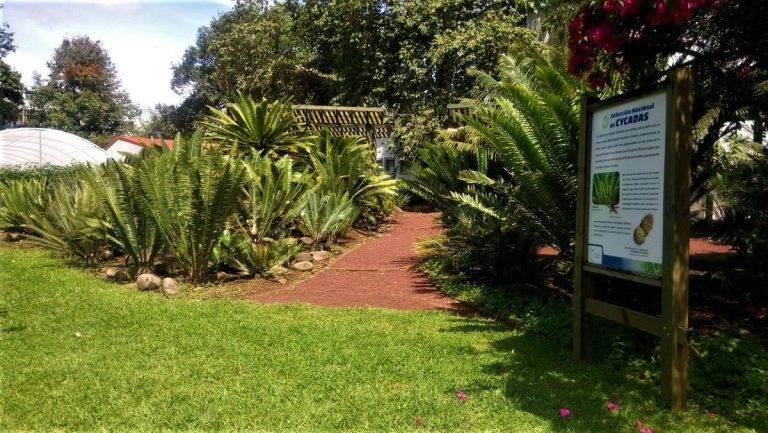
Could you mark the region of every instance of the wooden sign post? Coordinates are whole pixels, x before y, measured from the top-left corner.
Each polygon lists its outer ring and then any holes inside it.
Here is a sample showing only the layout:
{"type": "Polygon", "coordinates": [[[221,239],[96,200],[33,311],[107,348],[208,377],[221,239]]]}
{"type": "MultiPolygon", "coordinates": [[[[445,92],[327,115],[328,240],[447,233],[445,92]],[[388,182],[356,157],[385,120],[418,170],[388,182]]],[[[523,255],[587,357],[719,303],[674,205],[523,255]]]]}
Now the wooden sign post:
{"type": "Polygon", "coordinates": [[[581,105],[581,133],[578,160],[578,177],[574,310],[574,358],[581,360],[591,357],[591,315],[606,319],[661,337],[662,391],[675,411],[686,407],[687,367],[689,207],[692,89],[690,69],[679,69],[672,72],[665,83],[646,91],[600,101],[583,99],[581,105]],[[661,317],[654,316],[595,299],[594,275],[644,284],[661,289],[661,317]]]}

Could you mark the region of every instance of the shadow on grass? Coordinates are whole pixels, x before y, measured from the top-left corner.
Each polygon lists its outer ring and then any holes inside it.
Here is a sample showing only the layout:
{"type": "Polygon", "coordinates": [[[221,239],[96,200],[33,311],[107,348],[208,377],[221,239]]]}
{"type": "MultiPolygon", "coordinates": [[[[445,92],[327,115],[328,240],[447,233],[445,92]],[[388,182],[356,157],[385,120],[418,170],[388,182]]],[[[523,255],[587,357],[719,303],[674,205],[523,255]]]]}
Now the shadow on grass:
{"type": "Polygon", "coordinates": [[[454,326],[441,330],[445,332],[498,332],[501,336],[491,341],[489,350],[494,352],[495,361],[479,366],[486,378],[467,387],[467,393],[497,392],[500,380],[505,398],[517,409],[534,415],[544,420],[550,420],[552,430],[566,432],[605,432],[636,431],[635,423],[639,420],[659,431],[692,431],[682,427],[681,420],[711,427],[705,430],[694,429],[694,431],[724,431],[717,428],[711,430],[712,425],[723,425],[723,420],[709,420],[697,414],[676,415],[667,409],[656,386],[631,380],[604,364],[577,362],[571,358],[571,354],[544,336],[525,332],[513,333],[513,327],[505,324],[470,318],[456,317],[454,326]],[[608,401],[618,402],[622,408],[615,413],[610,413],[605,406],[608,401]],[[564,407],[570,408],[571,416],[566,419],[561,418],[559,409],[564,407]]]}

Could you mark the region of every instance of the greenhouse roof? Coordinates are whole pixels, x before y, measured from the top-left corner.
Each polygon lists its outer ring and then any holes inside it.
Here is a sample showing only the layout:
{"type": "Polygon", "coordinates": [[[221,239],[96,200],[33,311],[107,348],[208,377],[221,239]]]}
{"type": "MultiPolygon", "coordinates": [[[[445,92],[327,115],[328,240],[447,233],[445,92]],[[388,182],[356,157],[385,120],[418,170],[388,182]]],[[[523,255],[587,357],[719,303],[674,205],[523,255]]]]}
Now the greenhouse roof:
{"type": "Polygon", "coordinates": [[[39,164],[66,165],[76,163],[94,163],[99,164],[105,162],[108,157],[104,149],[87,140],[77,136],[60,130],[41,128],[15,128],[0,131],[0,165],[35,165],[39,164]]]}

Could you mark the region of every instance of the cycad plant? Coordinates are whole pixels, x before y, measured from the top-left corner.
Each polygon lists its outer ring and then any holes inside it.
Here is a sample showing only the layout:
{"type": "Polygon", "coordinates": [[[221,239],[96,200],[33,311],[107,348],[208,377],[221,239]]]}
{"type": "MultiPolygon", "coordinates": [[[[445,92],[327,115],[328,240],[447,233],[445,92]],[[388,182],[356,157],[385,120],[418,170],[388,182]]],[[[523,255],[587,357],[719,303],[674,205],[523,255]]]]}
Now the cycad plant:
{"type": "Polygon", "coordinates": [[[44,180],[40,179],[26,179],[24,180],[15,180],[4,183],[0,183],[0,229],[11,231],[21,231],[29,219],[29,215],[37,213],[45,208],[46,188],[46,184],[44,180]]]}
{"type": "Polygon", "coordinates": [[[287,156],[274,161],[255,152],[251,157],[243,162],[245,173],[244,189],[245,195],[245,218],[248,233],[253,241],[260,242],[267,238],[276,239],[285,235],[286,230],[296,218],[300,209],[302,196],[307,188],[304,173],[295,170],[293,160],[287,156]]]}
{"type": "Polygon", "coordinates": [[[227,221],[234,213],[241,194],[242,164],[233,154],[225,155],[220,149],[209,149],[203,153],[202,131],[198,130],[190,137],[176,136],[173,150],[141,161],[137,173],[142,192],[138,199],[152,218],[168,252],[176,263],[186,274],[192,283],[204,281],[212,255],[212,251],[225,228],[227,221]]]}
{"type": "MultiPolygon", "coordinates": [[[[571,257],[573,253],[574,223],[576,200],[576,160],[579,131],[579,102],[583,89],[581,84],[550,61],[536,54],[529,54],[502,58],[501,79],[497,80],[486,74],[478,74],[479,89],[475,95],[480,101],[476,114],[468,119],[468,124],[482,138],[482,142],[513,179],[514,187],[498,188],[498,194],[508,194],[524,213],[532,228],[541,234],[545,242],[558,248],[563,257],[571,257]]],[[[495,188],[494,181],[489,179],[488,186],[495,188]]],[[[470,173],[469,178],[479,178],[470,173]]]]}
{"type": "MultiPolygon", "coordinates": [[[[102,201],[105,215],[102,222],[107,241],[117,250],[123,252],[126,256],[128,266],[137,274],[147,272],[151,270],[162,245],[162,241],[159,236],[153,219],[147,208],[140,205],[140,198],[143,192],[139,183],[136,168],[127,164],[111,160],[103,167],[93,167],[86,177],[90,185],[102,201]]],[[[136,164],[141,162],[137,159],[136,164]]]]}
{"type": "Polygon", "coordinates": [[[317,190],[310,190],[305,194],[301,216],[304,229],[313,240],[313,247],[322,248],[324,244],[347,231],[354,222],[358,215],[358,210],[354,205],[348,194],[340,194],[333,192],[324,192],[317,190]]]}
{"type": "Polygon", "coordinates": [[[450,214],[457,204],[451,194],[455,192],[465,192],[469,185],[460,177],[463,171],[472,170],[482,173],[487,173],[489,160],[487,152],[482,148],[468,149],[458,147],[449,142],[438,142],[424,145],[419,151],[417,160],[410,167],[411,178],[407,182],[409,189],[445,214],[450,214]]]}
{"type": "Polygon", "coordinates": [[[200,122],[200,126],[204,128],[206,139],[217,144],[225,149],[235,146],[244,152],[255,150],[271,157],[281,156],[286,154],[297,155],[306,142],[306,136],[294,119],[290,103],[283,101],[268,102],[265,98],[258,102],[249,96],[238,93],[233,102],[229,103],[222,109],[210,107],[211,115],[207,116],[200,122]]]}
{"type": "Polygon", "coordinates": [[[72,261],[81,264],[92,265],[98,262],[100,249],[105,245],[104,237],[100,222],[103,217],[101,202],[93,190],[87,183],[71,179],[66,179],[54,183],[45,197],[43,208],[31,211],[24,226],[28,232],[26,236],[33,243],[52,250],[72,261]]]}
{"type": "Polygon", "coordinates": [[[397,182],[382,170],[375,160],[372,148],[363,138],[351,136],[341,137],[334,137],[328,131],[324,131],[309,145],[309,156],[311,165],[314,171],[316,189],[328,193],[332,193],[338,196],[347,195],[354,205],[363,212],[370,212],[387,211],[393,205],[397,190],[397,182]]]}
{"type": "Polygon", "coordinates": [[[239,231],[225,230],[213,251],[215,261],[221,266],[244,274],[253,275],[264,274],[277,265],[281,265],[293,259],[301,250],[301,245],[292,238],[270,239],[259,242],[253,242],[245,232],[239,231]]]}

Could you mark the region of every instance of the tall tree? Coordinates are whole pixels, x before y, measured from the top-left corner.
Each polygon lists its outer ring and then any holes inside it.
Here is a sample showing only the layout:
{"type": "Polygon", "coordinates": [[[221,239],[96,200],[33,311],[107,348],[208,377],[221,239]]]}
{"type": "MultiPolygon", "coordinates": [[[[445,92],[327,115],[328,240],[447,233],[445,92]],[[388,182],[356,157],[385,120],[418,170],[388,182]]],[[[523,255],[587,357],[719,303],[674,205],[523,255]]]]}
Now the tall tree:
{"type": "Polygon", "coordinates": [[[5,127],[18,120],[19,108],[23,103],[23,97],[24,87],[21,81],[21,74],[10,67],[4,60],[9,53],[15,51],[15,47],[13,38],[13,34],[9,29],[7,23],[0,24],[0,126],[5,127]]]}
{"type": "Polygon", "coordinates": [[[108,54],[99,41],[95,41],[85,36],[64,39],[62,43],[55,51],[53,57],[47,64],[50,71],[46,80],[42,79],[39,75],[35,75],[30,100],[30,123],[39,126],[61,129],[98,142],[104,141],[106,136],[125,132],[133,127],[133,120],[139,113],[138,108],[133,105],[126,91],[122,89],[114,66],[108,54]]]}
{"type": "Polygon", "coordinates": [[[763,131],[768,123],[768,49],[768,28],[763,24],[768,11],[768,1],[756,0],[600,0],[586,3],[569,23],[570,71],[587,79],[596,87],[611,87],[615,90],[642,87],[660,81],[671,68],[690,65],[694,74],[694,105],[693,109],[695,141],[693,161],[693,200],[708,192],[708,180],[720,169],[713,158],[716,141],[748,123],[753,125],[755,141],[764,141],[763,131]]]}
{"type": "MultiPolygon", "coordinates": [[[[352,105],[382,105],[401,113],[422,113],[413,119],[442,117],[446,114],[446,105],[466,95],[473,83],[468,70],[475,68],[495,73],[500,55],[536,44],[537,34],[525,28],[522,1],[513,0],[287,0],[282,2],[245,1],[199,30],[197,43],[189,48],[175,70],[172,86],[178,91],[187,92],[191,101],[206,101],[211,105],[219,105],[239,91],[257,98],[278,99],[287,97],[298,103],[352,105]]],[[[404,130],[412,129],[419,120],[407,121],[404,130]]],[[[179,108],[190,109],[199,104],[186,104],[179,108]]]]}

